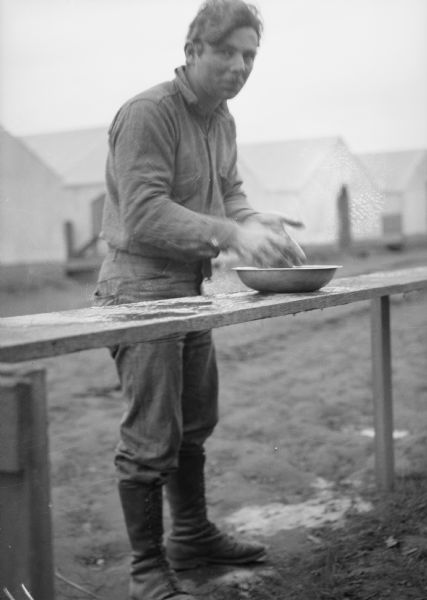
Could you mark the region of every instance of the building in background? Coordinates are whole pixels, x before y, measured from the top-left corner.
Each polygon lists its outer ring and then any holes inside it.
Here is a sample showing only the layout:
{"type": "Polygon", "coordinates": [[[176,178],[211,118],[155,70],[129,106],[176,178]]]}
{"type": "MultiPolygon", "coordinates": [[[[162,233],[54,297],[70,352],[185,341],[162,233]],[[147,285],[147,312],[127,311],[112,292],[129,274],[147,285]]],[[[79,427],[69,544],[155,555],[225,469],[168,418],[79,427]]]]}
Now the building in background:
{"type": "Polygon", "coordinates": [[[62,183],[59,175],[22,141],[8,134],[4,129],[0,129],[0,175],[0,264],[16,264],[32,262],[42,262],[63,261],[65,257],[63,230],[63,222],[66,218],[61,212],[66,210],[62,193],[62,183]]]}
{"type": "Polygon", "coordinates": [[[305,246],[325,246],[343,250],[348,250],[361,244],[378,243],[381,237],[383,197],[367,170],[352,153],[340,137],[306,140],[283,141],[243,145],[239,147],[240,169],[246,191],[251,203],[258,211],[279,212],[300,220],[305,224],[304,229],[295,230],[294,237],[305,246]]]}
{"type": "Polygon", "coordinates": [[[63,243],[67,259],[72,260],[102,253],[99,240],[102,213],[105,191],[104,174],[108,145],[106,128],[92,128],[88,129],[29,136],[21,138],[25,145],[58,175],[61,183],[59,196],[61,205],[63,238],[63,243]]]}
{"type": "Polygon", "coordinates": [[[371,175],[384,197],[383,226],[383,235],[388,245],[399,246],[407,242],[427,242],[427,150],[411,150],[407,151],[361,154],[359,158],[371,175]]]}
{"type": "Polygon", "coordinates": [[[107,150],[107,129],[94,129],[16,138],[0,128],[0,163],[1,185],[0,208],[0,265],[50,262],[66,263],[70,259],[98,253],[99,236],[104,195],[104,173],[107,150]]]}
{"type": "MultiPolygon", "coordinates": [[[[280,212],[304,222],[306,228],[292,231],[297,240],[306,247],[331,247],[341,250],[350,250],[361,245],[390,242],[390,228],[406,236],[425,235],[427,227],[427,151],[355,156],[340,137],[239,145],[239,169],[251,204],[260,211],[280,212]]],[[[108,148],[107,127],[46,134],[17,138],[0,128],[0,265],[51,262],[65,264],[69,270],[100,262],[106,246],[99,238],[105,193],[105,165],[108,148]]]]}

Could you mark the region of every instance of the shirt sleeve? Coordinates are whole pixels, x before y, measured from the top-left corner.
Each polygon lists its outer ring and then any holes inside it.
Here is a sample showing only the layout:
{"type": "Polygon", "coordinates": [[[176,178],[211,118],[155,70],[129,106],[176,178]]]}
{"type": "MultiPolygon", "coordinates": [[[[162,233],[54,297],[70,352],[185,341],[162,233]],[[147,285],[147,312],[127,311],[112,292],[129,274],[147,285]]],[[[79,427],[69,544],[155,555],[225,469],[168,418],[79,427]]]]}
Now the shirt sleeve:
{"type": "Polygon", "coordinates": [[[173,120],[158,104],[150,100],[139,100],[128,105],[119,112],[110,130],[110,145],[114,166],[114,173],[118,191],[122,221],[130,240],[160,248],[173,258],[192,260],[215,257],[221,249],[225,249],[236,227],[230,220],[198,213],[175,202],[171,199],[173,181],[176,135],[173,120]]]}

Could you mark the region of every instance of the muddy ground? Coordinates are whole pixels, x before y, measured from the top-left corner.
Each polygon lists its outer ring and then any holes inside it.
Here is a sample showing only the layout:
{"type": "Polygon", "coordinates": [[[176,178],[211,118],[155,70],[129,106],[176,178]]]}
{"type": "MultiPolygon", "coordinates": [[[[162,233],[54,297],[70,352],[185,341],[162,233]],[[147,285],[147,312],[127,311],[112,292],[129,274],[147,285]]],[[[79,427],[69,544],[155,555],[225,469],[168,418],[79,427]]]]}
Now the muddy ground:
{"type": "MultiPolygon", "coordinates": [[[[374,477],[369,305],[364,303],[232,326],[215,331],[221,380],[221,418],[215,434],[208,443],[207,484],[210,515],[229,532],[261,540],[269,546],[269,562],[254,569],[213,568],[184,573],[183,581],[198,599],[227,600],[368,600],[372,599],[419,600],[427,598],[426,558],[427,554],[427,367],[427,293],[415,293],[392,298],[392,337],[397,490],[386,497],[376,492],[374,477]]],[[[112,457],[124,408],[113,365],[106,350],[96,350],[39,362],[48,369],[49,412],[57,594],[58,600],[96,597],[105,600],[126,600],[129,549],[116,492],[112,457]]],[[[26,290],[10,284],[0,292],[1,316],[89,305],[93,281],[51,281],[31,286],[29,276],[26,290]]],[[[362,257],[343,257],[341,275],[422,264],[427,265],[427,248],[410,251],[377,253],[362,257]]],[[[206,292],[242,289],[233,275],[218,273],[206,292]]]]}

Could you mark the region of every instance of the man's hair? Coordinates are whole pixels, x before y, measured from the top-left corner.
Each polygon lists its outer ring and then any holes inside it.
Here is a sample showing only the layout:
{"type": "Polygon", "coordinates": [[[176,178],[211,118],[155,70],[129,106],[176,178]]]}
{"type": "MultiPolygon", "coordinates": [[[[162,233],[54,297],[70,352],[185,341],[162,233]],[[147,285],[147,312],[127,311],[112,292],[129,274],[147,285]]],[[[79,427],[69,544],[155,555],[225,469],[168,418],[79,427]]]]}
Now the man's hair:
{"type": "Polygon", "coordinates": [[[226,37],[236,29],[244,27],[249,27],[254,29],[260,42],[263,28],[262,20],[258,10],[255,6],[242,0],[206,0],[200,8],[196,16],[190,25],[185,43],[191,42],[196,44],[206,42],[213,46],[219,45],[226,37]]]}

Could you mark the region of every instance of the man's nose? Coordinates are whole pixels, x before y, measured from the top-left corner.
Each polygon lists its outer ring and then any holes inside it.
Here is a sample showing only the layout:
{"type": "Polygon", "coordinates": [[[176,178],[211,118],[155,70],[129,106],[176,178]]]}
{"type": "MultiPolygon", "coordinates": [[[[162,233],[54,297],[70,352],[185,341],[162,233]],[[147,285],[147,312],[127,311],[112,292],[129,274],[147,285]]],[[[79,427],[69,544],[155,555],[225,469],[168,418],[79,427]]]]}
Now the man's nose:
{"type": "Polygon", "coordinates": [[[233,58],[233,62],[231,66],[232,71],[235,72],[240,72],[245,70],[246,68],[245,62],[243,56],[240,54],[236,53],[234,57],[233,58]]]}

